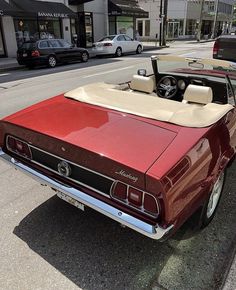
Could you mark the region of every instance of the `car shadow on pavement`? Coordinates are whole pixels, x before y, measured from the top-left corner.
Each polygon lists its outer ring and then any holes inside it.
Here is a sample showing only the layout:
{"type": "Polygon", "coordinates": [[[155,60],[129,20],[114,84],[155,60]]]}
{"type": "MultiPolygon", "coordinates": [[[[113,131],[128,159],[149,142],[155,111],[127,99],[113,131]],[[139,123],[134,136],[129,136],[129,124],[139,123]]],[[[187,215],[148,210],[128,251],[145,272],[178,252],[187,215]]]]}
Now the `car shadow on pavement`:
{"type": "Polygon", "coordinates": [[[147,238],[127,228],[123,228],[117,223],[90,209],[83,212],[54,196],[29,213],[14,230],[14,234],[26,243],[34,251],[79,287],[86,290],[103,289],[130,289],[174,289],[178,290],[201,289],[219,289],[228,268],[230,256],[235,248],[235,231],[236,217],[235,213],[236,203],[236,169],[236,162],[230,169],[224,194],[216,216],[212,223],[205,229],[194,234],[189,222],[184,225],[174,237],[162,243],[147,238]]]}

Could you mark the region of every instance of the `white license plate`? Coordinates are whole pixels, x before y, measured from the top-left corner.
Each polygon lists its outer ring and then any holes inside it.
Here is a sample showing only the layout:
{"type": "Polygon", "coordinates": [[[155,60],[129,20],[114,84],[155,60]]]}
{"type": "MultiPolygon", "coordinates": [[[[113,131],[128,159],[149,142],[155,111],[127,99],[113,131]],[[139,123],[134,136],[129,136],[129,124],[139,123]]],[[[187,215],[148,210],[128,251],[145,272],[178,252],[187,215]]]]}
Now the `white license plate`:
{"type": "Polygon", "coordinates": [[[57,196],[67,202],[83,211],[85,210],[85,208],[84,204],[83,204],[79,202],[73,198],[61,192],[57,192],[57,196]]]}
{"type": "Polygon", "coordinates": [[[23,57],[27,57],[27,53],[23,53],[23,57]]]}

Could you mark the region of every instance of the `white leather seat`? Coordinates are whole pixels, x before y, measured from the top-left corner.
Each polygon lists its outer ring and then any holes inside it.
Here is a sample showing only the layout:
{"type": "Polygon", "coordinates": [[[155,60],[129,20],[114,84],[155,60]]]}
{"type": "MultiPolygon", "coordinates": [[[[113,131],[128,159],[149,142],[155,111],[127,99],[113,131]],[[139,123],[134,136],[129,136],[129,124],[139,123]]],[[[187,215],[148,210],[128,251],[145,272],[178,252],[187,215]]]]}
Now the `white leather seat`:
{"type": "Polygon", "coordinates": [[[149,94],[153,92],[155,88],[155,77],[153,76],[149,76],[133,75],[133,77],[130,83],[130,89],[136,91],[144,92],[149,94]]]}
{"type": "Polygon", "coordinates": [[[183,99],[183,103],[192,103],[205,105],[212,102],[213,98],[212,88],[205,86],[194,85],[190,84],[191,85],[188,85],[184,93],[183,99]]]}

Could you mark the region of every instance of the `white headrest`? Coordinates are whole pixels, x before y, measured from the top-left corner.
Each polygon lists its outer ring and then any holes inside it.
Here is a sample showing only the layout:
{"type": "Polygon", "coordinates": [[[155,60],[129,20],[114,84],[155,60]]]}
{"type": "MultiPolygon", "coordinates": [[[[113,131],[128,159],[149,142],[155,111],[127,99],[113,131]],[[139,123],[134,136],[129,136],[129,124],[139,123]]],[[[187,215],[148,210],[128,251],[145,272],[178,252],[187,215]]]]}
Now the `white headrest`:
{"type": "Polygon", "coordinates": [[[189,84],[191,85],[188,85],[184,93],[183,100],[189,102],[197,103],[202,104],[207,104],[212,102],[213,98],[212,90],[210,87],[204,86],[195,85],[189,84]]]}
{"type": "Polygon", "coordinates": [[[144,92],[148,93],[152,93],[154,91],[155,87],[155,77],[153,76],[147,76],[133,75],[133,77],[130,83],[130,87],[132,90],[144,92]]]}

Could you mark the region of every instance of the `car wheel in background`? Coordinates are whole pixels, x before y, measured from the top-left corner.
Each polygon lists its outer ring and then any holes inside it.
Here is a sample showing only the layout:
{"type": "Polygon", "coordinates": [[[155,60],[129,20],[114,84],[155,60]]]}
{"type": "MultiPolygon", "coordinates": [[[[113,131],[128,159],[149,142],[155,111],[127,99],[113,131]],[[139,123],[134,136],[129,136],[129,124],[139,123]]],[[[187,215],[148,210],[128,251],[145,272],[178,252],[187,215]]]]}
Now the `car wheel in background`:
{"type": "Polygon", "coordinates": [[[48,65],[50,68],[54,68],[56,66],[57,62],[56,58],[54,57],[56,56],[50,55],[48,59],[48,65]]]}
{"type": "Polygon", "coordinates": [[[121,47],[118,47],[116,50],[115,56],[116,55],[117,57],[121,57],[122,55],[122,51],[121,47]]]}
{"type": "Polygon", "coordinates": [[[142,49],[141,45],[138,45],[137,50],[136,48],[136,53],[139,54],[143,53],[142,52],[142,49]]]}
{"type": "Polygon", "coordinates": [[[210,193],[208,198],[204,204],[202,209],[201,212],[199,222],[199,227],[202,228],[206,227],[211,221],[213,218],[216,212],[221,197],[225,182],[226,172],[224,171],[222,171],[218,177],[216,181],[213,186],[212,190],[210,193]]]}
{"type": "Polygon", "coordinates": [[[87,62],[89,58],[89,56],[87,52],[83,52],[81,55],[81,61],[83,62],[87,62]]]}

